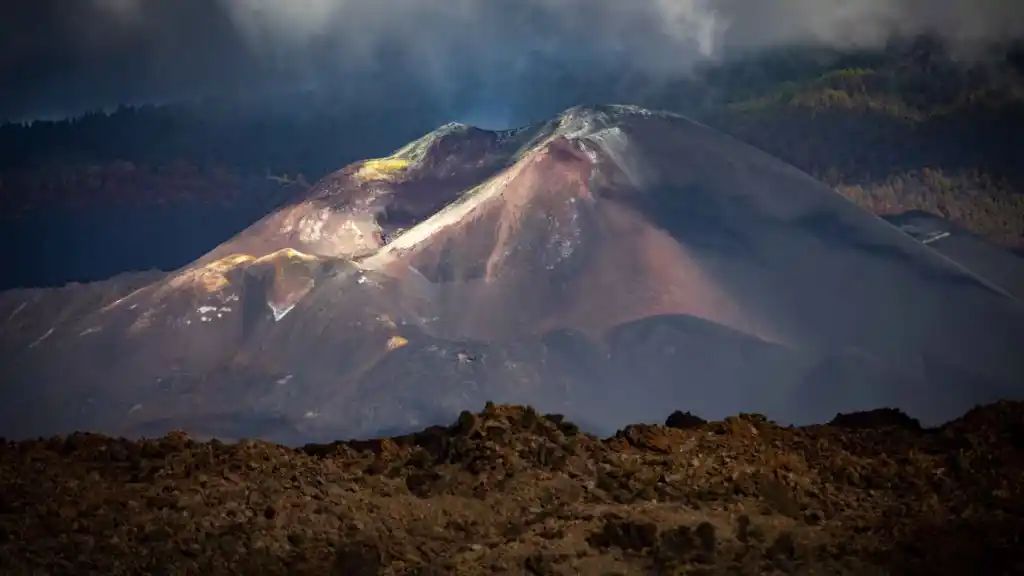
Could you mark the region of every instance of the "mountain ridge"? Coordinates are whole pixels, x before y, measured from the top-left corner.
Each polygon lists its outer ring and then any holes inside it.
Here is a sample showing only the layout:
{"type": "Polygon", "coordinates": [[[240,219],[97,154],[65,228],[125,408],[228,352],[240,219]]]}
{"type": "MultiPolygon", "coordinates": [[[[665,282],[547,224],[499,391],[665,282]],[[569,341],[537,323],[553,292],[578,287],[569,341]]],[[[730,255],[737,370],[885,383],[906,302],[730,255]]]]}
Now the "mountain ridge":
{"type": "Polygon", "coordinates": [[[1018,395],[1021,361],[1011,350],[1021,331],[1024,306],[798,170],[740,142],[680,116],[625,106],[574,107],[554,120],[517,131],[498,133],[449,124],[386,157],[357,162],[326,177],[307,192],[195,261],[143,288],[105,285],[113,300],[99,309],[60,313],[76,300],[75,291],[0,294],[0,315],[14,316],[3,327],[8,426],[22,434],[72,427],[135,433],[186,422],[207,424],[234,413],[236,420],[215,427],[292,442],[409,427],[449,417],[476,399],[537,403],[587,422],[628,422],[667,402],[696,406],[709,415],[761,408],[775,418],[798,422],[831,411],[886,404],[913,409],[932,423],[977,402],[1018,395]],[[75,368],[58,370],[54,358],[75,368]]]}

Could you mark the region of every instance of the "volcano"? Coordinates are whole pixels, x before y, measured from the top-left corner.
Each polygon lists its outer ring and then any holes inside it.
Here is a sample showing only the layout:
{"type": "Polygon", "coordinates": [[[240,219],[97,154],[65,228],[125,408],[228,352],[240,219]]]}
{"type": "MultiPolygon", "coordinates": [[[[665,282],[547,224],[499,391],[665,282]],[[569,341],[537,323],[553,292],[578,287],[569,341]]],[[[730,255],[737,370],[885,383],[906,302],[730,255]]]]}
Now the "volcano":
{"type": "Polygon", "coordinates": [[[0,435],[21,437],[86,429],[137,437],[181,428],[199,436],[259,437],[290,443],[401,432],[452,419],[459,412],[491,401],[528,404],[567,415],[594,432],[608,432],[629,422],[659,420],[676,407],[711,417],[751,411],[791,424],[827,420],[836,413],[892,405],[927,422],[947,421],[977,403],[1024,396],[1024,303],[1004,289],[852,204],[808,175],[743,143],[679,116],[626,106],[574,107],[549,122],[509,131],[488,131],[458,124],[444,126],[386,157],[358,162],[324,178],[304,197],[273,212],[195,262],[173,273],[124,276],[56,289],[11,291],[1,294],[0,435]]]}

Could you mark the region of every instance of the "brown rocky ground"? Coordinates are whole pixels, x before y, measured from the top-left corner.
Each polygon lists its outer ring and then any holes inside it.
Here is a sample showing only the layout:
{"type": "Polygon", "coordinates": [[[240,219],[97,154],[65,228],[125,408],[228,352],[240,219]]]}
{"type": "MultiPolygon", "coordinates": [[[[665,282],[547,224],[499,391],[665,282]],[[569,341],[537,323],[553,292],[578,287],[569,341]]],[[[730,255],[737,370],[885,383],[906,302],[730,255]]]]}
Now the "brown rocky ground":
{"type": "Polygon", "coordinates": [[[593,438],[557,416],[543,416],[528,408],[488,405],[481,414],[464,413],[454,425],[396,438],[291,448],[251,440],[233,444],[194,441],[181,434],[137,442],[86,434],[24,442],[0,442],[0,574],[86,573],[215,574],[223,573],[374,574],[977,573],[1024,573],[1024,403],[1004,402],[976,409],[939,429],[924,430],[900,413],[882,411],[839,418],[830,425],[785,429],[752,414],[709,423],[678,413],[668,420],[674,427],[636,425],[608,439],[593,438]]]}

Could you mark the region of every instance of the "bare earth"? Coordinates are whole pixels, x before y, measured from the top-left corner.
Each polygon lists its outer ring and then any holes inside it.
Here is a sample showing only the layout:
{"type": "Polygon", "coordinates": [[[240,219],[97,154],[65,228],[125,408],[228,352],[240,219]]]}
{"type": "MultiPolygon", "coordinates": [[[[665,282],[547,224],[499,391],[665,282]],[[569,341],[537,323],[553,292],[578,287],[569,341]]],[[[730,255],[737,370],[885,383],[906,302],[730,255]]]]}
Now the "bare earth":
{"type": "Polygon", "coordinates": [[[543,416],[528,408],[488,405],[481,414],[464,413],[455,424],[397,438],[291,448],[252,440],[233,444],[194,441],[181,434],[137,442],[87,434],[25,442],[0,442],[0,574],[221,574],[603,574],[756,573],[1021,573],[1024,565],[1024,403],[1001,403],[976,409],[939,429],[922,430],[900,413],[878,411],[810,427],[784,429],[752,414],[709,423],[675,415],[671,427],[636,425],[606,440],[588,436],[557,416],[543,416]]]}

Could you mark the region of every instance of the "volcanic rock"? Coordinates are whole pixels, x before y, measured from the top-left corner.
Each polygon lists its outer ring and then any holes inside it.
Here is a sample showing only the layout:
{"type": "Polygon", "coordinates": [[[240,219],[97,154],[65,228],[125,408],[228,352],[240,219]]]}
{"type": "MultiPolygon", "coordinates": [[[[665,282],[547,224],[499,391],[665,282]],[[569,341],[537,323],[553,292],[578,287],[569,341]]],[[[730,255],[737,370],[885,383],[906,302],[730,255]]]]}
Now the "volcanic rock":
{"type": "Polygon", "coordinates": [[[131,442],[90,434],[7,443],[0,452],[0,573],[165,573],[360,574],[544,574],[749,573],[778,572],[848,574],[881,573],[963,574],[982,566],[986,573],[1015,573],[1020,567],[1019,544],[1024,534],[1019,512],[1024,508],[1024,447],[1008,441],[1024,424],[1024,404],[1004,402],[975,409],[937,431],[910,430],[896,435],[888,428],[848,429],[834,426],[780,427],[764,422],[757,435],[716,434],[706,429],[664,429],[663,444],[652,446],[577,434],[575,452],[555,471],[533,456],[542,445],[557,449],[558,419],[541,418],[531,409],[496,404],[473,416],[480,430],[507,429],[501,438],[461,435],[456,425],[371,442],[349,441],[299,450],[262,442],[198,442],[177,435],[131,442]],[[753,482],[750,495],[728,489],[734,479],[750,473],[800,488],[800,500],[810,510],[829,510],[814,522],[761,507],[779,487],[765,481],[753,482]],[[893,460],[902,464],[887,482],[871,488],[833,480],[853,466],[866,478],[885,476],[893,460]],[[417,438],[443,435],[450,450],[445,457],[425,464],[417,438]],[[139,455],[143,476],[109,455],[116,445],[139,455]],[[954,475],[947,467],[953,455],[962,455],[971,473],[954,475]],[[597,475],[614,479],[621,500],[594,484],[597,475]],[[644,495],[648,477],[673,489],[644,495]],[[366,467],[367,462],[384,462],[378,470],[366,467]],[[409,486],[431,487],[413,495],[409,486]]]}
{"type": "Polygon", "coordinates": [[[692,414],[688,412],[675,411],[666,419],[665,426],[670,428],[685,429],[696,428],[706,423],[706,421],[698,416],[692,414]]]}
{"type": "Polygon", "coordinates": [[[883,408],[869,411],[844,414],[838,414],[830,421],[829,425],[852,429],[883,428],[888,427],[915,430],[921,429],[920,421],[910,417],[899,409],[889,408],[883,408]]]}

